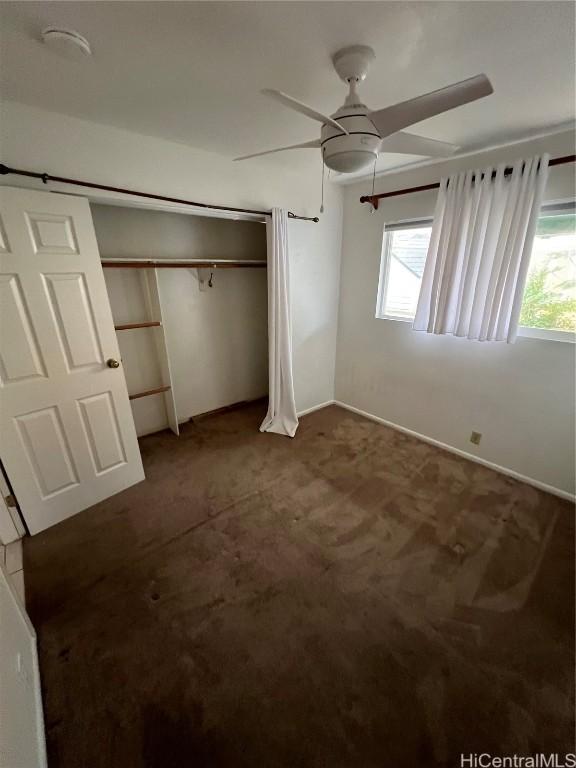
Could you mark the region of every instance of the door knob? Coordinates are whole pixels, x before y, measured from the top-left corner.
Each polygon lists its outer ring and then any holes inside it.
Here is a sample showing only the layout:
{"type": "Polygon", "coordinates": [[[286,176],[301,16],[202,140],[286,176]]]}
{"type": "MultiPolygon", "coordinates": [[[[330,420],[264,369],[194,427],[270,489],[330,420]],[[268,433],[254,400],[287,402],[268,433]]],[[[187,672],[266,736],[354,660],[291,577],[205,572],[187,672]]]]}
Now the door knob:
{"type": "Polygon", "coordinates": [[[111,358],[106,361],[107,366],[110,368],[118,368],[120,365],[119,361],[116,360],[112,358],[111,358]]]}

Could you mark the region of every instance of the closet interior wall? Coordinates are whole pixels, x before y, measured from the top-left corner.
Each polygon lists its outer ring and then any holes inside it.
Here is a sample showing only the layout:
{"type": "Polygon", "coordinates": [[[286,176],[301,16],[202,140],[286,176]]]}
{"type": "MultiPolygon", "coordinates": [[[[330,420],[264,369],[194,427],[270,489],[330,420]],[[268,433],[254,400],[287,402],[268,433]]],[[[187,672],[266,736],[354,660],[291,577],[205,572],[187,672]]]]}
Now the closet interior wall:
{"type": "MultiPolygon", "coordinates": [[[[118,340],[129,393],[139,393],[169,385],[170,390],[131,400],[137,433],[141,436],[181,423],[196,415],[236,403],[265,396],[268,388],[267,313],[267,269],[246,268],[214,270],[211,288],[207,283],[208,271],[182,268],[137,269],[133,268],[105,268],[104,273],[116,326],[146,322],[161,322],[161,326],[145,327],[118,331],[118,340]],[[160,306],[155,305],[155,289],[160,306]]],[[[124,260],[225,259],[266,261],[266,227],[263,223],[207,217],[113,205],[91,203],[91,207],[101,258],[124,260]]]]}

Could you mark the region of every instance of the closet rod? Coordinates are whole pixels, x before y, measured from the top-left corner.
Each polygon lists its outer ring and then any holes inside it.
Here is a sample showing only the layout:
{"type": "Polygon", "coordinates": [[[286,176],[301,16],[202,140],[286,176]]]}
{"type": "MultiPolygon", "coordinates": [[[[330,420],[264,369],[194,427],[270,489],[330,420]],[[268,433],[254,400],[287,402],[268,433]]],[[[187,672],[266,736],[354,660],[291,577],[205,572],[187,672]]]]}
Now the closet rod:
{"type": "MultiPolygon", "coordinates": [[[[440,182],[424,185],[400,189],[388,192],[372,195],[360,196],[360,203],[371,203],[374,209],[378,209],[379,200],[381,199],[436,189],[440,188],[440,182]]],[[[549,167],[576,162],[576,155],[561,156],[563,157],[554,158],[549,161],[549,167]]],[[[512,168],[508,167],[505,170],[505,175],[510,175],[512,172],[512,168]]],[[[496,174],[495,170],[492,174],[494,178],[496,174]]]]}
{"type": "Polygon", "coordinates": [[[185,269],[198,268],[216,269],[225,268],[267,268],[266,260],[211,261],[189,260],[110,260],[101,260],[103,268],[130,268],[134,269],[151,268],[187,268],[185,269]]]}
{"type": "MultiPolygon", "coordinates": [[[[10,174],[39,179],[46,185],[49,181],[96,189],[167,202],[193,206],[199,208],[227,211],[235,213],[244,213],[271,216],[272,212],[203,203],[129,189],[64,177],[56,176],[50,174],[23,170],[0,164],[0,175],[6,175],[10,174]]],[[[318,222],[320,218],[300,216],[288,211],[288,218],[306,221],[318,222]]]]}
{"type": "Polygon", "coordinates": [[[134,323],[115,325],[115,331],[130,330],[143,328],[156,327],[160,327],[161,325],[160,321],[146,321],[144,322],[134,323]]]}
{"type": "Polygon", "coordinates": [[[167,391],[172,388],[169,386],[163,386],[140,392],[139,393],[129,394],[129,400],[133,400],[148,396],[153,395],[159,394],[167,391]]]}

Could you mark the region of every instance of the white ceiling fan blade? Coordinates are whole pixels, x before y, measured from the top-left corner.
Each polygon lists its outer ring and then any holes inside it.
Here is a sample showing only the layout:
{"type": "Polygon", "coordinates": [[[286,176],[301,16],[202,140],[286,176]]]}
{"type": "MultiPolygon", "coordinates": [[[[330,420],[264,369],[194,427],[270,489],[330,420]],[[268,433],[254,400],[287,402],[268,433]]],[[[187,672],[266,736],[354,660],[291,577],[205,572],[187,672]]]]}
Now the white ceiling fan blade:
{"type": "Polygon", "coordinates": [[[269,150],[234,158],[234,161],[239,161],[261,156],[289,150],[297,149],[320,148],[321,144],[320,139],[316,139],[311,141],[288,146],[269,150]]]}
{"type": "Polygon", "coordinates": [[[305,104],[295,99],[280,91],[272,89],[265,89],[260,92],[278,101],[284,105],[323,124],[328,124],[346,134],[349,133],[342,125],[328,116],[324,115],[305,104]]]}
{"type": "Polygon", "coordinates": [[[404,132],[399,132],[387,137],[381,142],[380,153],[395,153],[411,155],[421,155],[431,157],[448,157],[452,155],[460,148],[456,145],[404,132]]]}
{"type": "Polygon", "coordinates": [[[494,92],[489,79],[482,74],[468,79],[389,107],[369,113],[370,118],[378,130],[382,139],[406,127],[457,107],[487,96],[494,92]]]}

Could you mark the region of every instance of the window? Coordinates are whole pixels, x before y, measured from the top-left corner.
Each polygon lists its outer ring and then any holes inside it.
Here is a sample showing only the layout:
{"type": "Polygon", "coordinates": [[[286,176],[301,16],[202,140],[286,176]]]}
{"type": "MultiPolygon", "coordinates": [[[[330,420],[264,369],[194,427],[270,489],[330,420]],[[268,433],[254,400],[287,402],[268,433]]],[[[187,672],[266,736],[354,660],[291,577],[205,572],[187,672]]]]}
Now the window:
{"type": "Polygon", "coordinates": [[[544,208],[538,222],[520,318],[520,325],[530,330],[526,335],[538,335],[550,336],[550,334],[533,333],[535,329],[556,332],[576,332],[576,213],[574,203],[561,206],[544,208]]]}
{"type": "MultiPolygon", "coordinates": [[[[520,320],[521,334],[536,337],[574,340],[573,334],[576,330],[576,203],[568,203],[544,207],[538,222],[520,320]]],[[[431,220],[390,224],[385,229],[376,317],[410,321],[414,318],[431,231],[431,220]]]]}
{"type": "Polygon", "coordinates": [[[427,220],[387,226],[384,237],[377,313],[377,317],[390,319],[413,320],[415,313],[431,232],[431,221],[427,220]]]}

